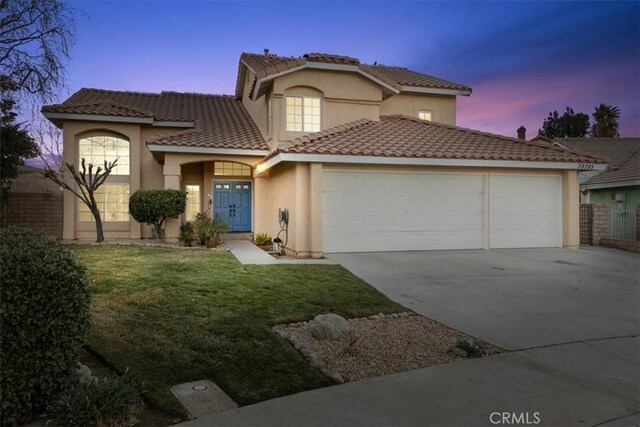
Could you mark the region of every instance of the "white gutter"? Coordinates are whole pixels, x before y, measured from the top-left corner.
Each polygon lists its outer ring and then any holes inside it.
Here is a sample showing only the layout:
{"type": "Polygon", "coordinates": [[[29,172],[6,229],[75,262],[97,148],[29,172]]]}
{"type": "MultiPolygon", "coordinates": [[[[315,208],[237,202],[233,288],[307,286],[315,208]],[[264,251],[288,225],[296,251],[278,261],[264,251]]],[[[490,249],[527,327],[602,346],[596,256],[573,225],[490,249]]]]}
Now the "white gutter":
{"type": "Polygon", "coordinates": [[[457,95],[467,96],[471,96],[471,91],[459,90],[450,89],[428,88],[408,86],[403,86],[401,90],[404,92],[423,93],[431,94],[452,95],[459,96],[457,95]]]}
{"type": "Polygon", "coordinates": [[[522,168],[585,170],[604,170],[606,165],[585,163],[555,162],[483,160],[419,158],[367,156],[344,155],[305,154],[291,153],[280,153],[265,162],[258,165],[255,170],[256,176],[281,162],[293,161],[300,162],[364,164],[389,165],[408,165],[464,167],[522,168]]]}
{"type": "Polygon", "coordinates": [[[147,146],[150,151],[155,152],[183,153],[198,154],[211,154],[234,155],[261,156],[265,156],[270,152],[266,150],[236,149],[222,148],[200,147],[170,146],[154,144],[148,144],[147,146]]]}
{"type": "Polygon", "coordinates": [[[616,181],[604,183],[588,184],[581,184],[581,188],[590,190],[610,188],[619,187],[640,186],[640,178],[639,180],[623,181],[616,181]]]}
{"type": "Polygon", "coordinates": [[[257,94],[261,85],[274,79],[287,74],[304,69],[314,69],[338,71],[356,72],[366,78],[375,82],[395,94],[401,93],[400,91],[394,87],[371,75],[365,72],[355,65],[330,64],[313,62],[309,62],[265,77],[257,80],[251,99],[254,101],[257,99],[257,94]]]}
{"type": "Polygon", "coordinates": [[[195,126],[193,122],[163,121],[156,121],[152,118],[138,117],[129,117],[100,115],[82,114],[66,113],[56,113],[44,112],[43,114],[46,118],[51,119],[71,120],[88,121],[114,122],[125,123],[149,124],[154,126],[163,127],[193,128],[195,126]]]}

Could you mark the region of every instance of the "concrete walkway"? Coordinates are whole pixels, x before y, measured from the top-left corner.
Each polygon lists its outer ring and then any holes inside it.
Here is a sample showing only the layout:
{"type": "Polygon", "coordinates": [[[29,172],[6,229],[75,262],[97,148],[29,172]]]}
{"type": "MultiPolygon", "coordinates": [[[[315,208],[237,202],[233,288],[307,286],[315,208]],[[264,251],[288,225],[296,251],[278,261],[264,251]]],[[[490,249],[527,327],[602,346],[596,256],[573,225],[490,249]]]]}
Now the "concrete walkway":
{"type": "Polygon", "coordinates": [[[225,243],[231,252],[238,260],[242,264],[262,265],[277,264],[307,264],[314,265],[318,264],[323,265],[334,265],[338,263],[329,259],[306,259],[284,258],[275,258],[256,246],[251,242],[247,240],[233,239],[225,241],[225,243]]]}
{"type": "Polygon", "coordinates": [[[251,242],[247,240],[227,240],[225,243],[231,252],[238,260],[242,264],[266,265],[271,264],[276,264],[278,263],[276,259],[261,249],[257,247],[251,242]]]}
{"type": "Polygon", "coordinates": [[[638,361],[628,361],[609,351],[600,348],[619,348],[622,354],[629,354],[629,350],[640,345],[638,338],[610,340],[603,342],[508,353],[481,359],[468,360],[344,384],[283,397],[182,424],[189,427],[220,426],[370,426],[391,425],[414,426],[470,426],[495,425],[491,421],[500,418],[494,412],[524,413],[533,422],[536,415],[540,420],[539,426],[593,426],[597,425],[616,426],[639,425],[640,401],[638,397],[638,361]],[[599,362],[582,363],[582,359],[599,362]]]}

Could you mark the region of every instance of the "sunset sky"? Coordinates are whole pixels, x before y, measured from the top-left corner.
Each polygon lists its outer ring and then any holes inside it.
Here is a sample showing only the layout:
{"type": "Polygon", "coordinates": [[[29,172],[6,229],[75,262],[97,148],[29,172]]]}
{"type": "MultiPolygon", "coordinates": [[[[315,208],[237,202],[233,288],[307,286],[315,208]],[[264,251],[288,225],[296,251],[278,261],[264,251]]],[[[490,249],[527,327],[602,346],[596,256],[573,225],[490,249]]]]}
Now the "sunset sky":
{"type": "Polygon", "coordinates": [[[357,57],[363,62],[402,66],[469,85],[475,90],[470,97],[459,97],[457,125],[513,136],[521,124],[528,128],[527,137],[534,136],[550,110],[562,111],[568,106],[590,115],[599,103],[611,104],[622,109],[620,136],[640,136],[640,2],[439,2],[421,1],[401,2],[341,1],[256,2],[242,1],[73,1],[71,5],[87,14],[78,18],[77,42],[68,65],[69,94],[82,87],[158,92],[164,90],[230,94],[234,92],[238,61],[241,52],[262,52],[264,47],[279,55],[298,56],[308,52],[333,53],[357,57]]]}

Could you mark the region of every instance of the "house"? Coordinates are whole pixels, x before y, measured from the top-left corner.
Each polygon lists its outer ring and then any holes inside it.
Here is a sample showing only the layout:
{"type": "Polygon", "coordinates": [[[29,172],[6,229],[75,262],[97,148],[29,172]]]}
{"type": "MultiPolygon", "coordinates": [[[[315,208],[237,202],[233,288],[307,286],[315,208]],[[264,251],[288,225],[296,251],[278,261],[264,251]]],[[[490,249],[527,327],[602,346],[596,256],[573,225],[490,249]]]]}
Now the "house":
{"type": "MultiPolygon", "coordinates": [[[[138,189],[166,188],[187,190],[189,203],[182,221],[206,210],[226,221],[231,231],[281,233],[287,253],[300,257],[318,257],[327,252],[484,248],[567,247],[578,246],[578,171],[605,168],[604,160],[591,155],[464,128],[456,126],[456,98],[473,92],[470,87],[400,67],[364,64],[352,57],[313,53],[294,58],[265,53],[240,55],[235,95],[229,96],[169,92],[145,93],[82,88],[63,103],[42,108],[43,115],[63,129],[65,162],[76,163],[83,157],[102,164],[103,159],[119,158],[119,164],[100,194],[106,238],[149,238],[151,231],[132,220],[127,212],[128,195],[138,189]],[[288,222],[280,213],[287,210],[288,222]]],[[[71,194],[65,193],[64,239],[92,239],[94,227],[89,213],[71,194]]],[[[166,223],[166,236],[177,237],[180,219],[166,223]]]]}
{"type": "Polygon", "coordinates": [[[605,203],[617,208],[634,208],[640,204],[640,161],[638,157],[640,152],[640,138],[555,138],[554,145],[580,151],[594,153],[606,159],[609,167],[606,171],[586,171],[580,172],[580,185],[582,192],[582,202],[598,204],[605,203]]]}

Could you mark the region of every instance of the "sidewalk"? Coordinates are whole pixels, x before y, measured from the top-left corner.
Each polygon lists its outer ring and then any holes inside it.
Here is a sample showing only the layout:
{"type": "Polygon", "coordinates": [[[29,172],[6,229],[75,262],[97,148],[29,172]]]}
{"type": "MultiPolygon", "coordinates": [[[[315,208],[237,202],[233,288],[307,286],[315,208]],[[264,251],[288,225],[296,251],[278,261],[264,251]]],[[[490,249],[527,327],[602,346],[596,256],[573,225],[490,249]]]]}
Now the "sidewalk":
{"type": "MultiPolygon", "coordinates": [[[[496,425],[490,421],[502,416],[493,414],[506,412],[527,417],[532,424],[538,416],[540,426],[600,425],[609,427],[639,425],[640,402],[636,391],[635,398],[584,378],[566,373],[532,359],[528,351],[523,351],[441,365],[314,390],[263,402],[179,425],[186,427],[227,426],[370,426],[391,425],[414,426],[461,426],[496,425]]],[[[610,362],[616,363],[616,359],[612,354],[610,362]]],[[[631,371],[629,380],[634,381],[634,375],[631,371]]]]}

